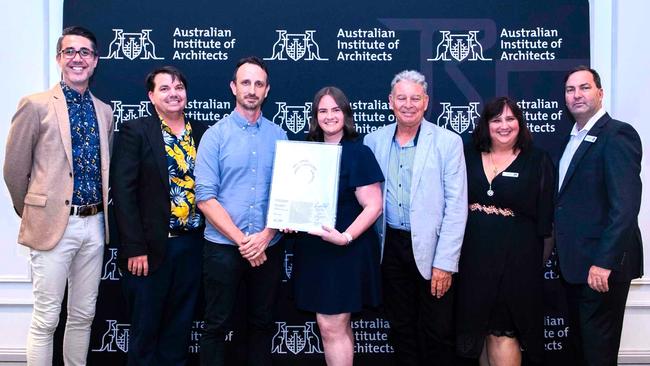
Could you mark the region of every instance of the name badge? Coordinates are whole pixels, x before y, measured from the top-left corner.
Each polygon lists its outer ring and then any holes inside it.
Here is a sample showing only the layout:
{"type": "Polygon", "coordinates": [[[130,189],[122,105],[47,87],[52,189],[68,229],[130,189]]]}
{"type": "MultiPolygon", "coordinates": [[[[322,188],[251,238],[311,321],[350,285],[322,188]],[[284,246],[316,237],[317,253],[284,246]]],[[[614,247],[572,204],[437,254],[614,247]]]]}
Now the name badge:
{"type": "Polygon", "coordinates": [[[519,174],[516,172],[510,172],[504,171],[503,173],[502,171],[502,176],[507,177],[518,178],[519,174]]]}
{"type": "Polygon", "coordinates": [[[590,135],[586,135],[584,140],[588,142],[593,143],[597,140],[597,136],[590,135]]]}

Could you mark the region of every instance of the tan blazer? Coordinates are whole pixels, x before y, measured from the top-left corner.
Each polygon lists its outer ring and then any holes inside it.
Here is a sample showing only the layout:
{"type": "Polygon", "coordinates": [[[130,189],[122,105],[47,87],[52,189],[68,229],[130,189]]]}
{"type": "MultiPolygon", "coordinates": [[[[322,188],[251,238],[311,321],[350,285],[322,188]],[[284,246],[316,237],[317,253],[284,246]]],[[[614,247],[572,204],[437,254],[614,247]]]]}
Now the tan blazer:
{"type": "MultiPolygon", "coordinates": [[[[22,98],[13,117],[6,145],[4,168],[4,178],[17,214],[22,218],[18,239],[19,243],[31,248],[41,250],[49,250],[56,246],[62,237],[68,222],[73,191],[73,179],[72,148],[69,119],[66,101],[61,87],[58,83],[50,90],[22,98]]],[[[99,126],[102,184],[103,206],[108,208],[109,160],[113,129],[111,107],[92,96],[99,126]]],[[[104,214],[106,239],[108,243],[108,217],[104,214]]]]}

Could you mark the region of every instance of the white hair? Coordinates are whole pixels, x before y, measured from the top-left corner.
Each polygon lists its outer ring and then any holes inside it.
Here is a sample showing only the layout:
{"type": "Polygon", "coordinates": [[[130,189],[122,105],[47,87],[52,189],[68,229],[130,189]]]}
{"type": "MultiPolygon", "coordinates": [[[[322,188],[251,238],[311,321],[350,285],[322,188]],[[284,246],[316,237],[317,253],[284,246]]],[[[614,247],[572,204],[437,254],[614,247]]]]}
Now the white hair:
{"type": "Polygon", "coordinates": [[[404,70],[395,75],[391,83],[391,92],[397,83],[404,80],[412,82],[421,85],[426,92],[428,84],[427,84],[425,76],[421,73],[417,71],[413,70],[404,70]]]}

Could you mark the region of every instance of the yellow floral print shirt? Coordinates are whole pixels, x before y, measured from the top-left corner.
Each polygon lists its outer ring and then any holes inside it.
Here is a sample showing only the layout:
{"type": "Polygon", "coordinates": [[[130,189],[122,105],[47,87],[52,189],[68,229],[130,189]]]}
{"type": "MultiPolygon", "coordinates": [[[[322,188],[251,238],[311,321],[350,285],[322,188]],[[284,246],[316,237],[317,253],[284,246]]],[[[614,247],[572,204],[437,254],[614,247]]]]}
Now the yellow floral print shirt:
{"type": "Polygon", "coordinates": [[[172,232],[178,232],[189,231],[198,228],[201,223],[201,215],[196,206],[194,189],[195,183],[194,174],[194,170],[196,158],[196,150],[194,141],[192,137],[192,131],[190,123],[185,120],[185,128],[182,135],[177,137],[172,131],[170,127],[161,118],[161,125],[168,165],[171,208],[170,222],[169,227],[172,232]]]}

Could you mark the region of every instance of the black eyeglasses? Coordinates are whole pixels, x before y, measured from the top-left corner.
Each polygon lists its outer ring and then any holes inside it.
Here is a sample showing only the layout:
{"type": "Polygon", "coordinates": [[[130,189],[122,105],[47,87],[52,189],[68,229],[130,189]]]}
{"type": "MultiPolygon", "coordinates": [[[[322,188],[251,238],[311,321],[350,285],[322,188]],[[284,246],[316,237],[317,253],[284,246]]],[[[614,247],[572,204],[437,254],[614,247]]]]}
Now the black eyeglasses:
{"type": "Polygon", "coordinates": [[[94,51],[84,47],[78,50],[73,49],[75,48],[70,47],[65,49],[64,49],[59,52],[64,58],[69,59],[73,59],[76,55],[78,53],[82,59],[89,59],[94,58],[96,54],[94,51]]]}

